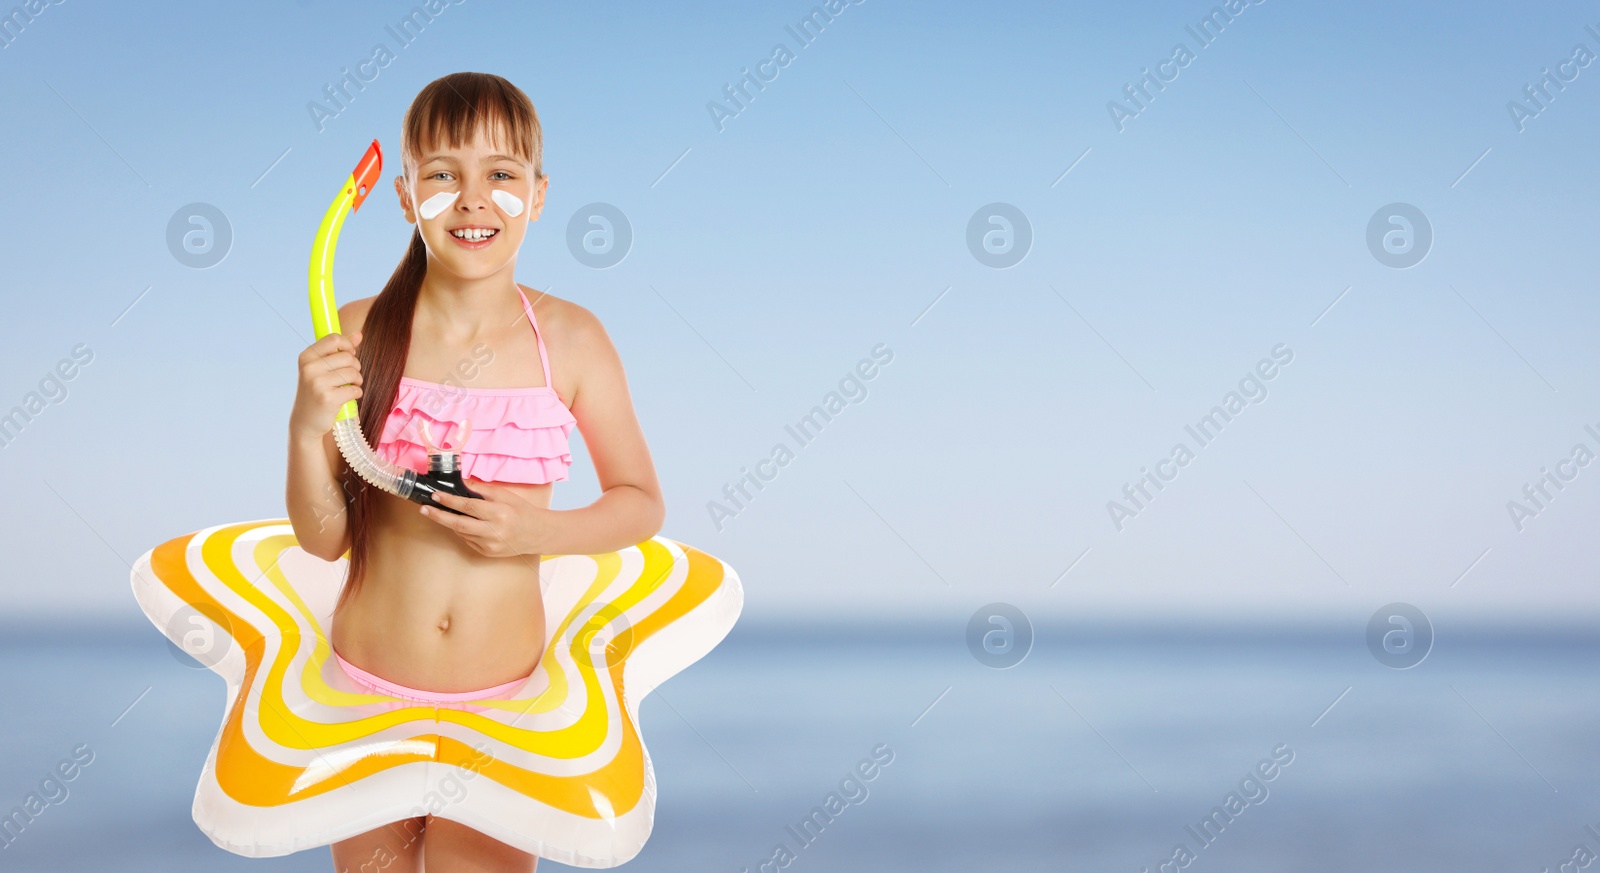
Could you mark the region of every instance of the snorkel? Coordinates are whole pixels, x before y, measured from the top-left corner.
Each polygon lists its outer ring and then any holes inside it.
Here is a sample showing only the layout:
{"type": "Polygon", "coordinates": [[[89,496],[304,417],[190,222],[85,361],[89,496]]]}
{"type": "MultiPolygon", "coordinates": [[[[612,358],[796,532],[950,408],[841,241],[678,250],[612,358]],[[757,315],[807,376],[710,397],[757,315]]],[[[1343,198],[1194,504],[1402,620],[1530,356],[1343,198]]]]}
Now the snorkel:
{"type": "MultiPolygon", "coordinates": [[[[465,497],[482,498],[466,486],[461,476],[458,451],[441,449],[428,444],[429,472],[425,474],[389,462],[378,456],[362,434],[356,400],[351,399],[340,407],[332,429],[337,446],[349,466],[365,481],[384,491],[417,503],[463,514],[437,502],[432,495],[442,492],[465,497]]],[[[332,201],[322,219],[312,247],[309,268],[309,297],[315,336],[318,340],[330,333],[341,333],[332,277],[335,253],[342,225],[348,214],[359,209],[378,179],[382,165],[381,149],[375,139],[332,201]]],[[[464,436],[457,440],[458,446],[464,444],[464,436]]]]}

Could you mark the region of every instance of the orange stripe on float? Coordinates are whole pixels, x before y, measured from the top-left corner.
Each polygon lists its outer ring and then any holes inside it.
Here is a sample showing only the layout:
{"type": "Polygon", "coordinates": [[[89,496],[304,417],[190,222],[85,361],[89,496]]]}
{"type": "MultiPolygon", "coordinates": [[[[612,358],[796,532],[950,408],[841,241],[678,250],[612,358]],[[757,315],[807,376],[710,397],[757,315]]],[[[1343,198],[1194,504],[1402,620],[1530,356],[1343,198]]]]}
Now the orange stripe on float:
{"type": "MultiPolygon", "coordinates": [[[[239,802],[257,806],[275,806],[333,790],[393,766],[427,760],[480,770],[504,785],[538,801],[579,816],[601,819],[626,813],[638,803],[644,788],[644,750],[626,707],[622,676],[626,658],[606,666],[620,709],[620,750],[607,764],[586,775],[560,776],[540,773],[495,758],[484,763],[476,750],[455,738],[426,734],[410,738],[435,749],[433,757],[414,752],[376,752],[329,771],[329,778],[302,785],[307,768],[272,761],[252,747],[243,729],[244,704],[262,662],[267,640],[260,630],[217,601],[190,572],[186,556],[194,534],[175,539],[152,550],[151,570],[187,604],[213,606],[226,620],[246,659],[245,674],[218,741],[216,777],[224,792],[239,802]],[[603,795],[610,809],[597,809],[595,794],[603,795]]],[[[289,749],[331,749],[350,744],[348,740],[314,744],[300,730],[306,727],[325,740],[333,733],[350,735],[359,721],[395,724],[421,719],[425,711],[436,722],[460,723],[486,735],[510,731],[512,747],[534,752],[523,744],[534,737],[569,753],[602,743],[610,720],[589,653],[574,639],[570,650],[590,696],[583,715],[570,727],[542,734],[510,727],[476,713],[416,706],[333,726],[310,721],[287,709],[281,694],[281,682],[294,653],[284,645],[305,640],[291,616],[242,576],[232,559],[234,542],[245,533],[266,525],[288,523],[283,520],[227,526],[207,536],[199,545],[203,561],[229,588],[274,620],[282,642],[269,674],[257,716],[264,734],[289,749]]],[[[679,543],[690,564],[682,587],[667,602],[634,625],[635,645],[704,601],[722,583],[721,561],[679,543]]],[[[633,606],[661,584],[674,559],[662,544],[650,540],[638,545],[646,558],[644,572],[615,603],[633,606]]],[[[582,602],[588,605],[619,571],[620,555],[595,556],[603,569],[582,602]]],[[[563,634],[577,610],[571,611],[560,626],[563,634]]],[[[257,551],[258,561],[271,551],[257,551]]]]}
{"type": "MultiPolygon", "coordinates": [[[[151,567],[158,579],[183,601],[197,608],[203,605],[212,606],[225,617],[230,635],[240,646],[246,661],[245,673],[218,740],[215,776],[221,789],[235,801],[254,806],[276,806],[304,797],[317,795],[382,769],[412,760],[430,760],[422,755],[397,756],[405,760],[358,761],[339,775],[339,780],[322,780],[295,794],[291,789],[307,769],[273,761],[261,755],[251,746],[242,729],[243,705],[260,663],[265,643],[264,638],[256,628],[217,600],[201,586],[189,568],[186,555],[194,533],[167,542],[152,550],[151,567]]],[[[413,739],[438,741],[436,736],[421,736],[413,739]]],[[[203,540],[200,545],[203,553],[209,543],[203,540]]]]}

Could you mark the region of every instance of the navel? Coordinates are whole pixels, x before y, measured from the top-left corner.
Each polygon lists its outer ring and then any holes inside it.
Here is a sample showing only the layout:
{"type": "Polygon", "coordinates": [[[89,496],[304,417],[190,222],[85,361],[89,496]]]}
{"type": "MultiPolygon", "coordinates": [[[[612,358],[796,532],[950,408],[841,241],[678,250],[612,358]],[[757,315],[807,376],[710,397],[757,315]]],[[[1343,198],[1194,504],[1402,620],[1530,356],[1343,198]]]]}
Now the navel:
{"type": "Polygon", "coordinates": [[[441,632],[448,631],[450,623],[450,619],[447,615],[439,621],[438,628],[441,632]]]}

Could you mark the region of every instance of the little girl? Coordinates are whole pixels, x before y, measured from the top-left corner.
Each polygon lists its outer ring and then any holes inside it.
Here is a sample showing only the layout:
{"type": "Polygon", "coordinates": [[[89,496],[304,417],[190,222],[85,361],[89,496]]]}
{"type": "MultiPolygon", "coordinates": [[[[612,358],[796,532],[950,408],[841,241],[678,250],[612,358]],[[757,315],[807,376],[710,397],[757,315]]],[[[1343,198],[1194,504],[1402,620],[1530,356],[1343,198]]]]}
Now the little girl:
{"type": "MultiPolygon", "coordinates": [[[[515,283],[517,252],[546,195],[540,122],[528,96],[500,76],[457,72],[426,85],[405,113],[395,188],[404,218],[416,226],[408,250],[380,294],[340,306],[342,333],[329,334],[303,350],[289,430],[286,503],[300,548],[329,562],[349,553],[349,571],[328,636],[339,662],[353,680],[378,692],[419,701],[480,699],[516,689],[535,669],[546,644],[539,572],[541,554],[594,554],[622,549],[653,537],[662,527],[665,506],[617,352],[595,315],[583,307],[515,283]],[[339,406],[357,397],[362,429],[384,459],[426,472],[430,445],[458,449],[466,483],[483,500],[438,495],[456,514],[417,505],[368,486],[347,469],[330,430],[339,406]],[[583,509],[550,510],[552,482],[567,478],[573,424],[583,433],[603,494],[583,509]]],[[[428,815],[388,825],[332,845],[335,869],[357,871],[381,858],[387,873],[423,870],[535,870],[537,858],[456,822],[428,815]]]]}

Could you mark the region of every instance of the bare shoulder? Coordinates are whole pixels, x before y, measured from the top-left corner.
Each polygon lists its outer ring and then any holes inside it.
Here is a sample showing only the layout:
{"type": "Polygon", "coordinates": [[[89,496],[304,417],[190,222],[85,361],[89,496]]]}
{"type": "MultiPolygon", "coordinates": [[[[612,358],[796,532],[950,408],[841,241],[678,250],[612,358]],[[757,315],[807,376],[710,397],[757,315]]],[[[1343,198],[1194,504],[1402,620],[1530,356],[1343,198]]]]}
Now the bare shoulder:
{"type": "Polygon", "coordinates": [[[338,309],[341,333],[348,335],[358,332],[363,328],[366,317],[376,297],[375,296],[350,301],[342,305],[338,309]]]}
{"type": "Polygon", "coordinates": [[[520,285],[534,311],[544,340],[553,358],[559,353],[568,358],[584,359],[593,355],[595,351],[610,348],[610,342],[598,317],[588,309],[572,301],[520,285]]]}
{"type": "Polygon", "coordinates": [[[551,363],[552,376],[564,396],[573,398],[573,404],[584,392],[584,387],[613,383],[620,377],[621,365],[618,354],[598,317],[590,310],[574,302],[522,286],[538,321],[551,363]]]}

